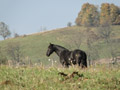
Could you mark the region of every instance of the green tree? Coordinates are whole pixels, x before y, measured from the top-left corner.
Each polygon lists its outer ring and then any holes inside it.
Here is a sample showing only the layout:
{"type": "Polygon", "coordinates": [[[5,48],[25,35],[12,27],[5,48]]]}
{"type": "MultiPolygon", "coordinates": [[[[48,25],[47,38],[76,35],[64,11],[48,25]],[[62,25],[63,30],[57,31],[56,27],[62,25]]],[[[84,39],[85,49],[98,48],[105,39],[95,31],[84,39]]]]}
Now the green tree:
{"type": "Polygon", "coordinates": [[[0,22],[0,34],[4,39],[5,40],[8,36],[12,35],[11,34],[10,30],[9,30],[7,25],[3,22],[0,22]]]}

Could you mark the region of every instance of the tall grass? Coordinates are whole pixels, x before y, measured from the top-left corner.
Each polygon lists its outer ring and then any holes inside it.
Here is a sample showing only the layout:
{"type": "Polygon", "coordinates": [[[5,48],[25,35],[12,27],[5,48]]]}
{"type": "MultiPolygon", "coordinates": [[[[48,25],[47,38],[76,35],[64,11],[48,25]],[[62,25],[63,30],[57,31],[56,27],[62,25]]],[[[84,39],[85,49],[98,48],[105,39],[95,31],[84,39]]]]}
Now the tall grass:
{"type": "Polygon", "coordinates": [[[78,67],[63,68],[61,67],[51,67],[47,68],[43,66],[29,67],[31,66],[20,67],[4,66],[0,66],[0,90],[120,90],[120,67],[119,65],[117,66],[98,65],[95,67],[96,66],[92,66],[86,69],[82,69],[78,67]],[[69,76],[72,72],[76,72],[75,71],[82,75],[81,77],[77,77],[77,76],[66,79],[62,76],[57,73],[62,72],[63,72],[69,76]]]}

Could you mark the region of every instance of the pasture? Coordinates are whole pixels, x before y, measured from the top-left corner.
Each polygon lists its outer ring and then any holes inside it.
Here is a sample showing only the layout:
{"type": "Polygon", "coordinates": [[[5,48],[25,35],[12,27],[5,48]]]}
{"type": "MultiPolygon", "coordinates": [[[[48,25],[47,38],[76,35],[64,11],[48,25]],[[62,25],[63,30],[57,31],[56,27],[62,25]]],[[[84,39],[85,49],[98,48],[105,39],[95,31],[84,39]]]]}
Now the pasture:
{"type": "Polygon", "coordinates": [[[74,67],[66,68],[58,67],[52,66],[54,67],[35,66],[21,66],[17,67],[11,66],[7,66],[1,65],[0,68],[0,90],[120,90],[120,65],[114,65],[116,66],[110,65],[102,65],[92,66],[86,69],[82,69],[78,67],[74,67]],[[70,75],[74,72],[78,72],[80,76],[76,75],[72,76],[70,75]],[[64,76],[59,74],[57,74],[61,72],[62,72],[68,75],[66,76],[64,76]]]}
{"type": "MultiPolygon", "coordinates": [[[[11,58],[7,52],[7,48],[10,47],[11,44],[20,46],[21,54],[24,55],[20,58],[24,61],[27,62],[27,60],[31,60],[33,63],[37,63],[41,62],[46,65],[50,64],[49,63],[48,60],[49,58],[45,55],[49,44],[50,42],[54,44],[60,45],[70,50],[79,49],[76,46],[75,42],[76,39],[78,43],[79,42],[81,37],[81,32],[83,35],[83,33],[86,29],[85,27],[71,26],[73,27],[69,27],[57,29],[49,31],[42,32],[34,34],[21,36],[16,38],[7,39],[2,41],[0,41],[0,47],[4,55],[9,59],[13,59],[12,56],[11,58]],[[79,39],[75,38],[78,37],[79,37],[79,39]]],[[[107,45],[103,39],[99,39],[101,40],[98,40],[93,43],[92,44],[93,47],[97,49],[97,53],[99,53],[99,58],[97,59],[110,58],[111,58],[111,55],[109,50],[110,48],[111,47],[107,45]]],[[[112,26],[114,35],[112,35],[112,39],[111,37],[113,43],[112,43],[115,48],[118,48],[114,50],[117,52],[120,52],[119,45],[120,47],[120,26],[115,25],[117,26],[112,26]],[[115,42],[116,40],[116,44],[115,42]]],[[[82,40],[80,46],[79,50],[80,49],[86,52],[88,51],[87,45],[86,44],[86,40],[82,40]]],[[[52,56],[51,54],[50,60],[51,58],[58,61],[56,62],[59,62],[59,60],[55,53],[52,56]]],[[[97,33],[97,29],[99,29],[95,27],[91,27],[90,30],[93,31],[95,32],[93,33],[97,33]]],[[[96,56],[95,54],[94,56],[96,56]]],[[[78,44],[79,46],[79,43],[78,44]]]]}

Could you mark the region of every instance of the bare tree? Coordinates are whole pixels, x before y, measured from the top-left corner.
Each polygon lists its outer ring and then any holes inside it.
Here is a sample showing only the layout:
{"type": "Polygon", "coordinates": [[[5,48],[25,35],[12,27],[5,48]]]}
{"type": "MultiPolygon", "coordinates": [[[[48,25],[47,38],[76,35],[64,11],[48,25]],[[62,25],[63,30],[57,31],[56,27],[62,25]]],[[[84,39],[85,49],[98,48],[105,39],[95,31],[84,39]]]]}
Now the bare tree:
{"type": "Polygon", "coordinates": [[[14,33],[14,36],[15,38],[21,36],[17,33],[14,33]]]}
{"type": "Polygon", "coordinates": [[[66,43],[68,48],[71,49],[73,49],[73,47],[79,49],[80,49],[80,47],[82,43],[84,37],[82,32],[79,30],[78,32],[74,31],[76,32],[69,32],[69,31],[65,33],[64,32],[60,33],[63,35],[63,39],[62,40],[66,43]]]}
{"type": "Polygon", "coordinates": [[[92,61],[97,59],[98,57],[99,59],[98,49],[97,51],[97,47],[98,46],[94,45],[95,44],[93,43],[99,39],[97,35],[90,29],[92,28],[86,27],[86,30],[84,32],[84,36],[86,40],[85,39],[87,46],[88,50],[87,48],[87,53],[89,64],[90,66],[93,62],[92,61]]]}
{"type": "Polygon", "coordinates": [[[68,27],[71,27],[72,25],[71,21],[70,23],[69,21],[67,24],[68,27]]]}
{"type": "Polygon", "coordinates": [[[70,39],[73,44],[75,44],[75,47],[79,49],[80,49],[81,43],[82,45],[83,38],[83,34],[81,32],[77,32],[79,33],[74,34],[70,39]]]}
{"type": "Polygon", "coordinates": [[[4,22],[0,22],[0,34],[4,39],[4,40],[11,35],[11,33],[8,28],[8,27],[4,22]]]}
{"type": "Polygon", "coordinates": [[[48,29],[44,26],[41,26],[40,29],[40,31],[44,31],[43,32],[47,30],[48,29]]]}
{"type": "Polygon", "coordinates": [[[109,22],[105,22],[104,25],[100,26],[98,30],[98,34],[101,39],[105,40],[107,47],[109,51],[108,51],[111,55],[113,61],[115,61],[115,58],[119,55],[116,55],[120,52],[117,52],[117,48],[119,47],[114,46],[118,44],[118,42],[114,42],[116,41],[111,38],[114,34],[113,31],[113,30],[109,22]]]}
{"type": "Polygon", "coordinates": [[[6,56],[6,55],[3,54],[3,51],[1,47],[0,48],[0,66],[2,64],[6,64],[8,60],[6,56]]]}
{"type": "Polygon", "coordinates": [[[100,26],[98,30],[98,33],[99,37],[104,39],[108,45],[109,41],[110,43],[110,39],[113,34],[113,30],[110,25],[110,24],[106,22],[106,23],[103,24],[105,25],[100,26]]]}
{"type": "Polygon", "coordinates": [[[23,56],[23,53],[21,49],[20,44],[19,42],[10,42],[12,43],[8,43],[7,49],[6,49],[8,54],[12,60],[14,60],[18,62],[20,62],[23,56]]]}

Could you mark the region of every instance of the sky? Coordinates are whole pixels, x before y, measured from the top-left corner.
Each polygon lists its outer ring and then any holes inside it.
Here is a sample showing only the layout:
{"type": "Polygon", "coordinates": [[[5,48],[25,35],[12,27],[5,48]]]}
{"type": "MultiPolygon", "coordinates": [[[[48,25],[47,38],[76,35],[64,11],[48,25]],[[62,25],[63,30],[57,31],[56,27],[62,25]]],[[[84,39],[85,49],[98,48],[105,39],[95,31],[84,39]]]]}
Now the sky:
{"type": "Polygon", "coordinates": [[[75,20],[79,13],[83,4],[88,2],[88,3],[96,5],[99,5],[100,8],[101,3],[112,3],[118,6],[120,6],[120,0],[0,0],[0,22],[4,22],[8,25],[11,32],[14,33],[18,33],[19,35],[30,34],[39,32],[44,28],[48,29],[46,30],[51,30],[53,29],[66,27],[68,22],[71,22],[73,26],[74,24],[75,26],[75,20]]]}

